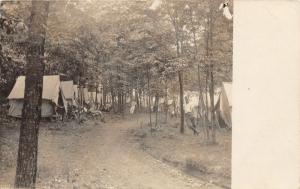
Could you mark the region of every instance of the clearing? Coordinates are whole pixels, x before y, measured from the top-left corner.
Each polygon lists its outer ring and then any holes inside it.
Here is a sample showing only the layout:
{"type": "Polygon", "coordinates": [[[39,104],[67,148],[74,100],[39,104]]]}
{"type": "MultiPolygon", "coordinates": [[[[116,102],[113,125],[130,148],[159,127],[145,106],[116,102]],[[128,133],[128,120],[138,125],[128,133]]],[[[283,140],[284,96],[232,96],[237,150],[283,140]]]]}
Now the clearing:
{"type": "MultiPolygon", "coordinates": [[[[72,189],[152,189],[215,189],[230,188],[230,177],[231,131],[225,131],[219,138],[223,143],[215,146],[207,146],[202,144],[199,136],[194,136],[190,133],[179,135],[178,128],[162,125],[159,130],[150,133],[149,127],[145,126],[147,119],[144,115],[125,116],[128,118],[106,115],[107,122],[103,123],[98,120],[89,120],[80,126],[74,122],[67,122],[57,127],[57,123],[42,122],[40,127],[37,188],[72,189]]],[[[0,124],[0,176],[0,188],[12,188],[14,180],[16,158],[19,130],[19,123],[15,121],[0,124]]]]}

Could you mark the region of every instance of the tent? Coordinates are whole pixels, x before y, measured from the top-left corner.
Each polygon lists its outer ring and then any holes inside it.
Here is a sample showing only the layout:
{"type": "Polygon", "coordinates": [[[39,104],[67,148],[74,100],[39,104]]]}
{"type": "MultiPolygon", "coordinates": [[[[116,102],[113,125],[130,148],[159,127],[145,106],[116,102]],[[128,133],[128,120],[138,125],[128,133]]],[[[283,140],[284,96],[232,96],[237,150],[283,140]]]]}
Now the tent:
{"type": "Polygon", "coordinates": [[[74,106],[76,105],[76,101],[75,100],[76,94],[74,88],[73,81],[62,81],[60,85],[61,87],[61,89],[67,102],[69,106],[74,105],[74,106]]]}
{"type": "Polygon", "coordinates": [[[84,102],[88,104],[90,101],[88,90],[88,88],[83,88],[83,96],[84,102]]]}
{"type": "Polygon", "coordinates": [[[80,86],[79,86],[77,91],[78,93],[78,103],[82,105],[85,104],[89,104],[90,99],[89,98],[88,89],[84,87],[80,86]]]}
{"type": "Polygon", "coordinates": [[[220,95],[220,106],[219,104],[220,117],[224,122],[227,126],[227,127],[231,127],[232,125],[231,112],[232,114],[232,82],[223,82],[220,95]]]}
{"type": "MultiPolygon", "coordinates": [[[[50,117],[55,114],[56,114],[56,106],[63,107],[66,112],[67,110],[66,101],[62,91],[61,92],[60,83],[60,79],[59,75],[51,75],[47,76],[44,76],[43,79],[42,103],[41,112],[41,116],[44,117],[50,117]]],[[[9,115],[13,117],[21,117],[22,115],[23,103],[24,99],[25,87],[25,76],[19,76],[17,79],[15,84],[11,92],[7,98],[8,98],[10,107],[9,110],[8,115],[9,115]]]]}
{"type": "MultiPolygon", "coordinates": [[[[230,82],[223,82],[221,88],[216,90],[219,91],[214,94],[214,107],[218,124],[221,126],[229,127],[229,129],[232,125],[231,117],[232,101],[231,93],[232,83],[230,82]]],[[[184,98],[188,97],[189,99],[189,106],[192,106],[192,112],[195,117],[197,117],[198,107],[199,97],[199,93],[195,91],[185,91],[184,94],[184,98]]],[[[210,93],[203,93],[203,101],[205,105],[207,103],[209,109],[211,109],[210,93]],[[207,96],[207,101],[206,99],[207,96]]],[[[211,113],[209,110],[208,115],[208,116],[209,121],[211,117],[211,113]]],[[[200,112],[203,112],[203,107],[200,106],[200,112]]],[[[184,103],[184,107],[188,104],[184,103]]]]}

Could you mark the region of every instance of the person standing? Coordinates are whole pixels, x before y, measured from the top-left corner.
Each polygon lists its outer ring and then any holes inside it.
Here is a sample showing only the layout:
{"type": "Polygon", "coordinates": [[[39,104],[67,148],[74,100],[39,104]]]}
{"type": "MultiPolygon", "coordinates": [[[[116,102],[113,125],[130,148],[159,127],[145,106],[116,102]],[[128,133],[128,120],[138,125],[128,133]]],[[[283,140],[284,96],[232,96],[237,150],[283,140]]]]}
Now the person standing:
{"type": "Polygon", "coordinates": [[[197,130],[196,129],[195,116],[194,118],[193,111],[193,107],[191,102],[190,101],[189,96],[186,96],[184,99],[184,109],[185,115],[187,126],[191,128],[193,130],[194,134],[198,134],[197,130]]]}

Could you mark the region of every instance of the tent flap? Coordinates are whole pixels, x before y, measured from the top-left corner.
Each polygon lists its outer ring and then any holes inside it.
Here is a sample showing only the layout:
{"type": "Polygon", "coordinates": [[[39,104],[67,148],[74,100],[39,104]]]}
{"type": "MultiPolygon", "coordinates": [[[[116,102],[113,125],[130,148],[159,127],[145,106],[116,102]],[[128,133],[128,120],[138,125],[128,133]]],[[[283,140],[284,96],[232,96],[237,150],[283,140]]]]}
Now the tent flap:
{"type": "Polygon", "coordinates": [[[226,124],[227,126],[231,127],[232,125],[232,118],[231,120],[232,112],[232,101],[231,97],[232,83],[225,83],[224,81],[222,88],[221,94],[220,97],[220,114],[222,118],[226,124]]]}
{"type": "MultiPolygon", "coordinates": [[[[9,104],[10,106],[8,114],[10,116],[20,118],[22,117],[23,101],[24,100],[9,100],[9,104]]],[[[54,113],[54,108],[53,104],[49,101],[45,100],[43,100],[41,110],[42,110],[41,115],[41,117],[51,117],[54,113]]]]}

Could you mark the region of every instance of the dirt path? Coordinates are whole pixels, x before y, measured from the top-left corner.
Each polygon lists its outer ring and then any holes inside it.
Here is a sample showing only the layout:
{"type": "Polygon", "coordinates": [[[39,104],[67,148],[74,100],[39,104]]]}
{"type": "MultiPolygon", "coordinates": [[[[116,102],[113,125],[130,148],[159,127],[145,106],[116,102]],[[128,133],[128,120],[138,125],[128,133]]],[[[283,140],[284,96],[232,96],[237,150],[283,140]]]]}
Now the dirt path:
{"type": "Polygon", "coordinates": [[[37,188],[62,188],[79,189],[83,188],[96,189],[112,188],[117,189],[192,189],[219,189],[217,187],[195,178],[186,175],[180,171],[155,159],[139,148],[138,144],[132,140],[128,140],[128,132],[134,128],[139,126],[137,120],[132,118],[130,119],[113,121],[106,123],[89,123],[89,125],[73,132],[52,131],[47,129],[42,130],[40,137],[39,170],[37,188]]]}

